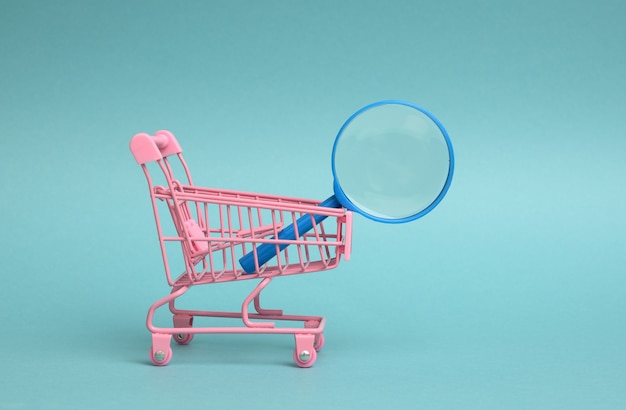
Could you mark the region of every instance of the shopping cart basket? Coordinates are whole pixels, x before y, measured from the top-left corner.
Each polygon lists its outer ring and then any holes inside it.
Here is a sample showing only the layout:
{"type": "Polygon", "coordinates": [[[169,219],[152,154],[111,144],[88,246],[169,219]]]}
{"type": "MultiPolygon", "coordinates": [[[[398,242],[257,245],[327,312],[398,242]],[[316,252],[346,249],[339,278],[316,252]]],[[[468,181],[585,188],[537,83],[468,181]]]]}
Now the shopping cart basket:
{"type": "Polygon", "coordinates": [[[135,159],[144,171],[148,184],[167,281],[171,289],[169,295],[155,302],[149,309],[146,324],[153,337],[149,355],[152,363],[159,366],[166,365],[172,357],[171,339],[180,344],[187,344],[198,334],[234,333],[267,334],[293,334],[295,339],[294,362],[301,367],[310,367],[316,360],[317,352],[324,344],[325,318],[320,316],[286,315],[281,310],[263,309],[260,304],[260,294],[275,277],[332,269],[338,265],[341,258],[349,259],[351,243],[352,213],[342,208],[319,207],[320,201],[201,187],[194,185],[179,144],[173,134],[167,131],[159,131],[153,136],[143,133],[135,135],[130,142],[130,148],[135,159]],[[193,286],[258,278],[259,283],[243,301],[240,311],[234,312],[179,309],[175,302],[193,286]],[[292,239],[278,238],[281,230],[303,216],[313,218],[317,215],[327,217],[323,222],[313,224],[313,229],[292,239]],[[237,325],[214,327],[193,327],[195,317],[210,318],[236,319],[237,325]],[[173,326],[166,328],[155,326],[155,312],[166,304],[173,316],[173,326]],[[256,256],[258,246],[269,243],[276,246],[277,256],[260,266],[256,256]],[[239,259],[250,253],[255,256],[253,273],[248,273],[239,266],[239,259]],[[250,312],[250,305],[254,306],[254,312],[250,312]]]}

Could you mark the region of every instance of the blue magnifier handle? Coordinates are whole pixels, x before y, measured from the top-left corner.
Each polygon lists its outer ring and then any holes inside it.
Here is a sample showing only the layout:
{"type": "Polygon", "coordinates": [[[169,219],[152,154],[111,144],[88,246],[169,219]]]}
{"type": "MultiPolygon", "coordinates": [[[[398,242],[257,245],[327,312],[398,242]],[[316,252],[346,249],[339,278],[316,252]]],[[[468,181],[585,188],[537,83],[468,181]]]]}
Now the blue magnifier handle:
{"type": "MultiPolygon", "coordinates": [[[[296,225],[299,236],[302,236],[313,228],[314,224],[316,225],[323,221],[328,216],[324,215],[313,215],[305,214],[296,220],[295,225],[292,224],[284,228],[278,235],[277,239],[284,240],[296,240],[296,225]]],[[[258,266],[260,267],[277,255],[277,246],[270,243],[265,243],[260,245],[256,248],[256,252],[258,261],[258,266]]],[[[252,274],[255,270],[254,252],[249,252],[238,260],[245,273],[252,274]]],[[[320,207],[335,208],[343,207],[334,195],[319,204],[320,207]]],[[[289,245],[284,243],[277,245],[280,252],[289,245]]]]}

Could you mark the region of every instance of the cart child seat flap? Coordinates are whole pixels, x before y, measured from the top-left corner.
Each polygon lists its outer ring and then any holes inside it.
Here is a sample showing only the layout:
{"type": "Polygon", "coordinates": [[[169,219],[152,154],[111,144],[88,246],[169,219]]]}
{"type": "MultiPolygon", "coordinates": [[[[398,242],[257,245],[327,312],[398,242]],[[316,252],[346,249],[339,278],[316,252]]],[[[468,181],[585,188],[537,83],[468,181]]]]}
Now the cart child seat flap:
{"type": "MultiPolygon", "coordinates": [[[[190,219],[184,222],[184,226],[189,236],[193,238],[204,237],[204,233],[196,221],[192,219],[190,219]]],[[[209,245],[207,241],[193,240],[191,242],[194,251],[204,253],[208,252],[209,248],[209,245]]]]}

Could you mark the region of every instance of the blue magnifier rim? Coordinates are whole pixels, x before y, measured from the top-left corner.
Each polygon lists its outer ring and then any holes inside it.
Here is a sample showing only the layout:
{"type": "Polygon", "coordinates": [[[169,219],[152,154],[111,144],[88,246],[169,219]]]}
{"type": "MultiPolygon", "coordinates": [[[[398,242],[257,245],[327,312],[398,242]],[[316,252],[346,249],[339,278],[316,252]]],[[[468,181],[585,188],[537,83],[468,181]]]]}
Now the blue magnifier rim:
{"type": "Polygon", "coordinates": [[[427,214],[438,205],[445,196],[451,184],[454,171],[454,153],[451,141],[447,132],[441,123],[435,116],[425,109],[419,106],[409,102],[401,100],[382,100],[365,106],[357,111],[350,117],[346,121],[340,129],[334,142],[332,153],[332,172],[334,180],[333,186],[335,197],[345,208],[358,213],[374,221],[393,224],[398,223],[403,223],[415,220],[427,214]],[[419,212],[407,217],[399,218],[385,218],[371,214],[358,208],[347,196],[342,189],[337,176],[335,164],[335,159],[338,142],[347,126],[357,117],[365,111],[369,110],[376,107],[391,104],[402,105],[416,109],[431,119],[437,126],[441,132],[445,140],[449,155],[449,165],[447,177],[444,186],[436,198],[426,207],[419,212]]]}

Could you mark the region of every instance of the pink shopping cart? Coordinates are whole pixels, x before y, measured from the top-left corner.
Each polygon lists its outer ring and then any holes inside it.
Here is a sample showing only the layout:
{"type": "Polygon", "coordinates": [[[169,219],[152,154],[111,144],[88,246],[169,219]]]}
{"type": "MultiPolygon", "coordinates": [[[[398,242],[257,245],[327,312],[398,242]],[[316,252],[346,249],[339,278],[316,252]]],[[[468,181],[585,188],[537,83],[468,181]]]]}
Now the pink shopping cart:
{"type": "Polygon", "coordinates": [[[316,316],[288,315],[279,310],[262,309],[259,296],[274,277],[334,269],[342,258],[349,260],[351,244],[352,212],[342,208],[319,207],[320,201],[201,187],[194,185],[179,144],[173,134],[167,131],[159,131],[153,136],[143,133],[135,135],[130,142],[130,148],[135,159],[144,171],[148,184],[167,281],[171,289],[169,295],[155,302],[149,309],[146,324],[153,337],[149,355],[153,364],[160,366],[168,364],[172,356],[171,339],[180,344],[187,344],[198,334],[234,333],[265,334],[293,334],[295,339],[294,362],[301,367],[311,367],[316,360],[317,352],[324,344],[325,317],[316,316]],[[234,312],[179,309],[175,304],[192,286],[258,278],[260,282],[243,301],[240,311],[234,312]],[[281,239],[280,231],[302,218],[311,218],[312,229],[299,235],[296,229],[295,239],[281,239]],[[236,325],[213,327],[194,327],[194,318],[212,318],[235,319],[236,325]],[[155,311],[167,305],[173,317],[173,327],[155,326],[155,311]],[[277,256],[265,263],[259,264],[256,250],[264,244],[274,244],[277,256]],[[252,255],[253,268],[243,269],[238,261],[246,255],[252,255]]]}

